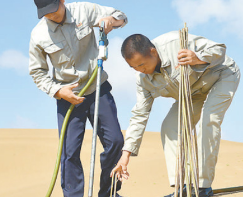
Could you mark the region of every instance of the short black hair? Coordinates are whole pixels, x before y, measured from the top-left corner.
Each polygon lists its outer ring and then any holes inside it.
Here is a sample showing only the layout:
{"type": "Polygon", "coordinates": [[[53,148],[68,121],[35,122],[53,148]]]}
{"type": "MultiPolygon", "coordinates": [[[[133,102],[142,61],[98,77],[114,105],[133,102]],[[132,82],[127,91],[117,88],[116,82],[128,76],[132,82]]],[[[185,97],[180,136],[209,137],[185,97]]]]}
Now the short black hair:
{"type": "Polygon", "coordinates": [[[139,53],[144,56],[150,56],[150,49],[155,47],[149,39],[145,36],[141,34],[133,34],[125,39],[122,45],[121,50],[121,51],[123,58],[127,59],[131,59],[135,53],[139,53]]]}

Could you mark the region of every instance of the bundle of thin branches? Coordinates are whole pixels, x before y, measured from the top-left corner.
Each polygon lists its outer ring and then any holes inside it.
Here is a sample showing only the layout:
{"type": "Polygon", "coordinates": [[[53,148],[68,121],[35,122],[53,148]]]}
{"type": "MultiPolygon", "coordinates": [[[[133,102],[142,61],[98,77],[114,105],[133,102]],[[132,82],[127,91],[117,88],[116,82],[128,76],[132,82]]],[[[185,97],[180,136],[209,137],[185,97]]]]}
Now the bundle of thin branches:
{"type": "MultiPolygon", "coordinates": [[[[187,197],[192,197],[192,184],[194,189],[196,197],[198,197],[199,189],[199,182],[198,161],[197,144],[197,140],[196,131],[193,119],[193,110],[189,77],[189,65],[181,65],[180,70],[181,76],[180,74],[179,97],[178,120],[178,136],[177,159],[176,171],[175,190],[175,197],[177,197],[179,191],[179,196],[182,197],[183,189],[185,184],[186,186],[187,197]]],[[[181,49],[188,49],[188,29],[185,23],[185,27],[181,30],[179,30],[180,42],[181,49]]]]}
{"type": "Polygon", "coordinates": [[[117,181],[117,176],[115,172],[113,176],[112,175],[111,188],[110,193],[110,197],[116,197],[116,193],[117,181]],[[114,186],[114,191],[113,189],[114,186]],[[115,182],[114,180],[115,178],[115,182]]]}

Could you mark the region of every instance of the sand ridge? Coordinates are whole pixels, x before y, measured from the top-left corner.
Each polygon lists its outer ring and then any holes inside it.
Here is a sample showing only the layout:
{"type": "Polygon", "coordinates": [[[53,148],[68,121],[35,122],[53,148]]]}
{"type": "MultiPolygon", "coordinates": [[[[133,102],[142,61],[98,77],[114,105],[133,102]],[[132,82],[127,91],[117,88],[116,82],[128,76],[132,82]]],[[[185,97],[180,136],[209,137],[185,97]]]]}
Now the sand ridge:
{"type": "MultiPolygon", "coordinates": [[[[45,196],[49,186],[54,168],[56,159],[58,144],[58,133],[56,129],[0,129],[0,152],[2,157],[0,161],[0,197],[41,197],[45,196]]],[[[164,155],[160,138],[160,133],[156,132],[145,132],[138,157],[131,157],[128,170],[130,174],[129,180],[124,182],[122,189],[119,194],[125,197],[161,197],[173,192],[173,188],[170,188],[167,175],[164,155]]],[[[229,187],[243,186],[243,143],[232,142],[222,140],[221,142],[215,179],[213,185],[214,189],[218,188],[229,187]]],[[[92,130],[86,130],[85,136],[81,153],[81,157],[86,179],[85,192],[85,197],[88,196],[88,185],[91,147],[92,130]]],[[[94,187],[94,197],[97,197],[99,186],[99,176],[100,172],[99,155],[102,151],[102,147],[98,139],[94,187]]],[[[60,172],[52,196],[53,197],[61,197],[63,196],[60,184],[60,172]]],[[[223,196],[238,197],[243,196],[243,192],[238,193],[223,195],[223,196]]]]}

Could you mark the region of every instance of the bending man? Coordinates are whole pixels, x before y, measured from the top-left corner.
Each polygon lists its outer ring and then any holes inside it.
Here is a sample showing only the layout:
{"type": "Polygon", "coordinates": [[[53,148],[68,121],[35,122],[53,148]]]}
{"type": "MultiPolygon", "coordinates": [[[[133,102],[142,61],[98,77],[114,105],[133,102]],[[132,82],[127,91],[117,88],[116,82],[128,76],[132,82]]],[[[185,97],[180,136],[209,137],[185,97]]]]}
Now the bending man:
{"type": "MultiPolygon", "coordinates": [[[[221,125],[225,114],[232,101],[234,95],[240,80],[240,71],[234,60],[229,57],[225,54],[226,49],[225,45],[214,42],[202,37],[189,34],[189,43],[188,50],[184,49],[180,51],[179,32],[169,32],[158,37],[151,41],[145,36],[138,34],[132,35],[125,40],[121,50],[123,56],[129,65],[137,71],[140,71],[136,74],[137,82],[137,102],[132,111],[133,115],[126,133],[125,143],[122,156],[117,166],[112,172],[118,171],[118,176],[122,175],[124,178],[128,178],[128,174],[126,170],[129,160],[130,155],[138,155],[139,149],[152,106],[154,99],[159,96],[168,97],[173,97],[175,101],[163,122],[161,129],[161,137],[167,165],[169,180],[171,186],[175,186],[175,176],[177,141],[178,108],[179,84],[180,72],[179,65],[190,64],[190,81],[194,114],[194,122],[199,124],[198,142],[199,160],[199,177],[200,197],[213,196],[211,185],[213,182],[221,135],[221,125]]],[[[185,197],[187,195],[183,192],[185,197]]],[[[173,196],[174,194],[168,195],[173,196]]]]}

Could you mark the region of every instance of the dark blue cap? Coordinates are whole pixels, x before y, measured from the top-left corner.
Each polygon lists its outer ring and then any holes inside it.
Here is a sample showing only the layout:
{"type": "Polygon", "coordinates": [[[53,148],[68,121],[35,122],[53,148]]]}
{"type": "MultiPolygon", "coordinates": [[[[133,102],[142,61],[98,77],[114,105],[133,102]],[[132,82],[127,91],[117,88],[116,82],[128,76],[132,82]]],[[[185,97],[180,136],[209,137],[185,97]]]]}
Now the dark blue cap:
{"type": "Polygon", "coordinates": [[[34,0],[35,4],[36,4],[38,13],[38,17],[39,19],[43,17],[44,15],[55,12],[58,10],[59,6],[59,4],[60,0],[34,0]]]}

